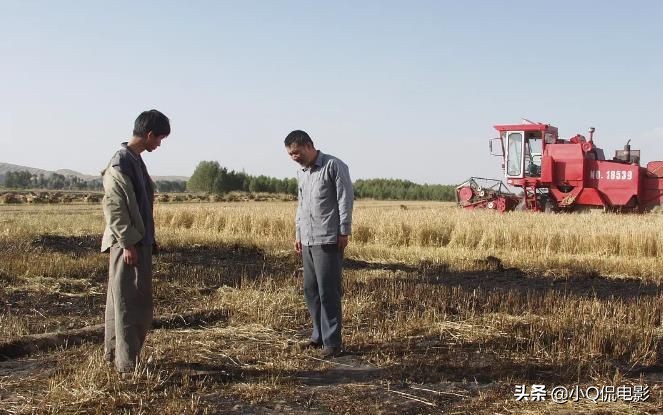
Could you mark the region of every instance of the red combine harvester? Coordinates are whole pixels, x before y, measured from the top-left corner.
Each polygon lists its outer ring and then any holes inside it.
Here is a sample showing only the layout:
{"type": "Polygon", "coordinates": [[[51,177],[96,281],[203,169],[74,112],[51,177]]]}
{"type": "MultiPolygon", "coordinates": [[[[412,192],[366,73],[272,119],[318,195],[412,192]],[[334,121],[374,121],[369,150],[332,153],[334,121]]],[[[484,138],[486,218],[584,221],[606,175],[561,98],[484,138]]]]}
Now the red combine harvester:
{"type": "Polygon", "coordinates": [[[606,160],[603,150],[595,146],[593,139],[594,128],[589,128],[589,140],[579,134],[567,140],[558,139],[558,128],[547,124],[529,122],[524,124],[494,126],[501,136],[490,140],[491,155],[502,156],[505,175],[508,185],[522,189],[522,195],[513,194],[501,180],[473,177],[456,187],[457,204],[466,209],[491,209],[502,212],[514,210],[545,211],[574,211],[596,209],[604,211],[647,212],[663,204],[663,161],[651,161],[644,167],[640,166],[640,151],[631,149],[628,141],[623,150],[617,150],[612,160],[606,160]]]}

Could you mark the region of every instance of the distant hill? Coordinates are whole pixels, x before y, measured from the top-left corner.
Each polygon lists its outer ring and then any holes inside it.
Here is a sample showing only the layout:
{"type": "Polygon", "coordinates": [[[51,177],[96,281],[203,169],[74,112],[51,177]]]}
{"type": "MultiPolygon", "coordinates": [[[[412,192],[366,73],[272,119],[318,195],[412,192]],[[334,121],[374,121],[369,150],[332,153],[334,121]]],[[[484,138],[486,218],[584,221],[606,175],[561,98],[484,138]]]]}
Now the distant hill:
{"type": "Polygon", "coordinates": [[[4,176],[7,172],[20,171],[27,171],[33,174],[42,174],[40,173],[46,174],[53,173],[46,170],[35,168],[23,166],[7,163],[0,162],[0,175],[4,176]]]}
{"type": "Polygon", "coordinates": [[[178,181],[187,182],[189,179],[189,177],[183,176],[151,176],[152,180],[156,182],[157,181],[178,181]]]}
{"type": "MultiPolygon", "coordinates": [[[[32,167],[17,165],[9,163],[0,162],[0,184],[4,182],[4,178],[7,172],[27,171],[33,174],[44,174],[45,176],[49,176],[55,173],[65,176],[73,176],[88,181],[101,178],[99,175],[91,175],[82,173],[68,169],[60,169],[55,171],[51,171],[32,167]]],[[[188,177],[182,176],[152,176],[152,180],[157,181],[188,181],[188,177]]]]}
{"type": "Polygon", "coordinates": [[[99,175],[94,176],[92,175],[88,175],[75,171],[68,169],[60,169],[55,171],[55,173],[60,174],[66,176],[73,176],[78,177],[85,180],[91,180],[99,178],[99,175]]]}

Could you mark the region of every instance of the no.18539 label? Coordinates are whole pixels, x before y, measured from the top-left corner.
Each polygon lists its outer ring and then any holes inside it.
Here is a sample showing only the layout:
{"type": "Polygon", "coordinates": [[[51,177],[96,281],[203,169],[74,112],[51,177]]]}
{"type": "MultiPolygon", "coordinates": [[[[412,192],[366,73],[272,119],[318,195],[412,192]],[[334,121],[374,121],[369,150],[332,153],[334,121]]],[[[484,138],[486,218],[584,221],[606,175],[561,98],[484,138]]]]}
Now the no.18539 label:
{"type": "Polygon", "coordinates": [[[594,179],[617,180],[633,180],[633,171],[629,170],[610,170],[603,172],[599,170],[590,170],[590,179],[594,179]]]}

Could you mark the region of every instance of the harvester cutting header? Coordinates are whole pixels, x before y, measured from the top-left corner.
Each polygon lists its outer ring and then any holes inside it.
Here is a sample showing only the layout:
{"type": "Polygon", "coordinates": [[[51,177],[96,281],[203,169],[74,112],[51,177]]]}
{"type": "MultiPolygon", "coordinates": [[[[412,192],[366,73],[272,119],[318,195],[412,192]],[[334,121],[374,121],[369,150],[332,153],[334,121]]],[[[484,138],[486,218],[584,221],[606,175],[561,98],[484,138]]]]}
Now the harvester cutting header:
{"type": "Polygon", "coordinates": [[[491,155],[501,156],[507,185],[522,189],[522,194],[516,196],[501,180],[473,177],[456,187],[456,196],[459,206],[468,209],[492,209],[503,212],[513,210],[550,211],[571,211],[597,209],[608,211],[641,212],[649,211],[663,204],[663,161],[651,161],[644,167],[640,166],[640,151],[630,148],[629,140],[622,150],[617,150],[611,160],[606,159],[603,150],[594,144],[594,128],[589,128],[589,138],[579,134],[566,140],[558,138],[558,128],[547,124],[529,122],[524,124],[494,126],[501,136],[490,140],[491,155]]]}

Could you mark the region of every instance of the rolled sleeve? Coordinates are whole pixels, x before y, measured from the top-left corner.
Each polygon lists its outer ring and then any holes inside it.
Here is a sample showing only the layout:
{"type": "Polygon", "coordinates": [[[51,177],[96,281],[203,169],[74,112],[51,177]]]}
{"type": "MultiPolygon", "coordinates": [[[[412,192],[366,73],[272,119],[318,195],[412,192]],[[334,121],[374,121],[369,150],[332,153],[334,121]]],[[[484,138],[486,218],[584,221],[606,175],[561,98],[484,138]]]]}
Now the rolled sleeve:
{"type": "Polygon", "coordinates": [[[296,214],[295,225],[296,241],[301,241],[300,217],[301,213],[301,200],[299,200],[298,203],[297,212],[296,214]]]}
{"type": "Polygon", "coordinates": [[[336,165],[336,175],[335,179],[339,216],[339,235],[350,235],[352,230],[352,214],[354,198],[354,195],[352,183],[347,165],[337,160],[336,165]]]}
{"type": "Polygon", "coordinates": [[[296,241],[301,241],[301,217],[303,209],[303,201],[301,180],[299,172],[297,174],[297,198],[298,202],[297,207],[295,219],[295,225],[296,241]]]}

